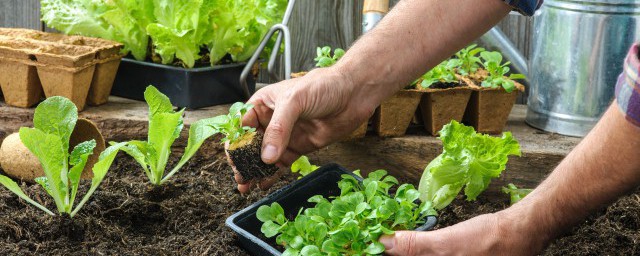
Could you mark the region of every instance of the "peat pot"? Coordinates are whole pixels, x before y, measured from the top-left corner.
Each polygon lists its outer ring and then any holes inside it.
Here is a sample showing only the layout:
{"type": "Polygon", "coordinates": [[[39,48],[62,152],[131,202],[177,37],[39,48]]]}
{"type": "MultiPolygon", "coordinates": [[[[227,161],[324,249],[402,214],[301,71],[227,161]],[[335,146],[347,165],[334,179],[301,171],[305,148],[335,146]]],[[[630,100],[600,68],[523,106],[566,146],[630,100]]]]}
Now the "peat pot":
{"type": "Polygon", "coordinates": [[[395,137],[404,135],[414,116],[422,95],[422,92],[417,90],[402,90],[383,102],[376,110],[373,117],[373,128],[380,137],[395,137]]]}
{"type": "MultiPolygon", "coordinates": [[[[353,174],[337,164],[327,164],[303,178],[292,183],[269,195],[265,198],[230,216],[226,221],[226,225],[238,234],[240,244],[253,255],[281,255],[282,252],[271,245],[275,244],[275,237],[267,239],[262,235],[261,230],[262,223],[257,219],[256,214],[259,207],[263,205],[270,205],[274,202],[278,202],[283,208],[285,212],[285,216],[295,216],[302,207],[312,207],[313,203],[307,202],[307,199],[315,195],[332,196],[338,196],[340,192],[337,182],[341,180],[341,175],[346,174],[353,174]]],[[[428,216],[424,224],[416,229],[420,231],[430,230],[437,224],[437,218],[434,216],[428,216]]],[[[363,179],[354,175],[355,178],[361,181],[363,179]]]]}

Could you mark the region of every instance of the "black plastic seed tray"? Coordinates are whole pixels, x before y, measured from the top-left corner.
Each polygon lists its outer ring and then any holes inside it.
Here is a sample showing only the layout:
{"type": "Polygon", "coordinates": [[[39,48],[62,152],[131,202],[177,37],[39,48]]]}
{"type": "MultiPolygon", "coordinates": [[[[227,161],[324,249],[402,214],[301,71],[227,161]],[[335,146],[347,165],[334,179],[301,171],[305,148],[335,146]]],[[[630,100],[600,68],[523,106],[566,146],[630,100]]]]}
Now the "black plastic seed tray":
{"type": "MultiPolygon", "coordinates": [[[[246,64],[242,63],[218,65],[210,67],[185,68],[140,61],[127,58],[123,58],[117,73],[111,94],[129,99],[144,100],[144,91],[148,85],[153,85],[160,91],[169,97],[172,103],[179,107],[194,109],[246,100],[239,82],[241,72],[246,64]]],[[[255,90],[255,80],[250,74],[247,82],[251,93],[255,90]]]]}
{"type": "MultiPolygon", "coordinates": [[[[337,164],[327,164],[305,177],[292,183],[269,195],[265,198],[230,216],[226,221],[226,225],[237,233],[241,244],[245,249],[253,255],[281,255],[282,252],[270,245],[275,243],[275,238],[268,239],[263,236],[260,230],[262,223],[257,219],[256,214],[258,208],[263,205],[269,205],[274,202],[278,202],[283,208],[285,212],[285,216],[295,216],[301,207],[313,207],[313,203],[307,202],[307,199],[315,195],[332,196],[337,196],[341,193],[337,184],[343,174],[353,174],[337,164]]],[[[415,230],[422,231],[430,230],[437,224],[437,218],[434,216],[428,216],[426,222],[415,230]]],[[[363,179],[354,175],[359,180],[363,179]]]]}

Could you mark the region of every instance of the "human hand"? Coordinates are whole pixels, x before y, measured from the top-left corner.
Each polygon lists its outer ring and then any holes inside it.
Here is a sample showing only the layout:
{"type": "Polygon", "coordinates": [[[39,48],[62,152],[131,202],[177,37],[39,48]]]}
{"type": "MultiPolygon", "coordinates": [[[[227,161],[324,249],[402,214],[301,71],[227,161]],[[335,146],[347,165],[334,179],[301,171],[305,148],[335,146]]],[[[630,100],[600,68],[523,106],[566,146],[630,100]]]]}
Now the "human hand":
{"type": "MultiPolygon", "coordinates": [[[[264,162],[270,164],[274,163],[282,167],[288,166],[301,155],[318,149],[347,136],[371,116],[377,104],[364,97],[364,90],[350,82],[350,78],[340,72],[337,68],[332,67],[313,70],[303,77],[285,81],[265,87],[256,92],[248,102],[255,106],[244,117],[243,124],[264,131],[264,135],[261,158],[264,162]]],[[[255,181],[245,181],[237,174],[238,190],[242,193],[248,192],[255,181]]],[[[271,179],[260,183],[261,187],[268,187],[275,180],[271,179]]]]}
{"type": "Polygon", "coordinates": [[[543,249],[547,242],[546,236],[534,234],[536,229],[521,219],[512,217],[513,214],[502,211],[497,213],[481,215],[449,227],[433,231],[420,232],[414,231],[398,231],[392,236],[382,236],[379,241],[384,244],[388,255],[536,255],[543,249]]]}

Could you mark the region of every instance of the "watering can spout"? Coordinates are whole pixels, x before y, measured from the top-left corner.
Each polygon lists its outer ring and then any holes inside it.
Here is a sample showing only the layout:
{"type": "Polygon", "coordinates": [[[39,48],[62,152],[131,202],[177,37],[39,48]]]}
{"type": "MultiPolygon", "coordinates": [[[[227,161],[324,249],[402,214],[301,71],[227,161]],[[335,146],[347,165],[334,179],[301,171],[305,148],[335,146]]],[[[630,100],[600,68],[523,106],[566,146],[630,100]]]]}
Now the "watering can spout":
{"type": "MultiPolygon", "coordinates": [[[[511,65],[515,73],[519,73],[524,74],[528,76],[528,66],[526,60],[520,51],[516,49],[515,45],[507,37],[498,27],[494,27],[483,35],[478,41],[486,48],[491,50],[495,50],[501,52],[506,59],[512,63],[511,65]]],[[[525,80],[528,82],[528,78],[525,80]]]]}

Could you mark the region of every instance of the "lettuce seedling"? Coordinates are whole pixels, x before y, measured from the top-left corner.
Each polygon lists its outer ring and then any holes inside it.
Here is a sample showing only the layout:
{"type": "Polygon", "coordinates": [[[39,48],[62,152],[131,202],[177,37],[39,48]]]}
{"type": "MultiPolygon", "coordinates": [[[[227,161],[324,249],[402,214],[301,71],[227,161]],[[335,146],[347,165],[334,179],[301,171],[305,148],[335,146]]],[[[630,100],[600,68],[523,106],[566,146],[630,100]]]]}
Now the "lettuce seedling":
{"type": "Polygon", "coordinates": [[[258,131],[254,128],[242,125],[242,118],[254,105],[237,102],[230,107],[229,114],[214,117],[209,124],[215,131],[224,135],[221,142],[227,142],[226,152],[230,160],[229,164],[235,168],[245,180],[260,179],[271,175],[279,169],[275,165],[262,162],[261,157],[261,153],[263,137],[263,133],[258,131]]]}
{"type": "Polygon", "coordinates": [[[299,173],[300,175],[299,179],[305,176],[306,176],[319,168],[320,167],[312,164],[311,164],[307,156],[300,156],[291,166],[291,171],[294,173],[299,173]]]}
{"type": "Polygon", "coordinates": [[[511,74],[507,77],[504,76],[510,71],[509,64],[511,63],[508,61],[502,64],[503,56],[499,52],[495,51],[491,52],[488,51],[480,53],[483,60],[482,64],[489,73],[488,77],[483,80],[481,84],[483,87],[496,88],[500,87],[504,88],[506,92],[512,92],[515,87],[514,79],[522,79],[527,78],[522,74],[511,74]]]}
{"type": "MultiPolygon", "coordinates": [[[[92,168],[93,176],[90,188],[79,203],[74,207],[75,200],[80,182],[80,177],[90,155],[92,155],[96,144],[95,139],[77,144],[69,154],[69,141],[78,118],[77,107],[69,100],[58,95],[47,99],[37,106],[34,115],[34,128],[21,127],[19,131],[19,135],[22,142],[38,159],[46,176],[35,179],[53,199],[60,214],[67,214],[73,218],[95,191],[104,178],[118,151],[125,143],[120,143],[111,146],[101,153],[98,160],[92,168]]],[[[24,200],[51,215],[55,215],[52,211],[31,199],[23,192],[18,184],[6,176],[0,175],[0,183],[24,200]]]]}
{"type": "Polygon", "coordinates": [[[171,153],[171,147],[175,140],[179,137],[183,127],[183,115],[184,109],[175,112],[169,98],[160,92],[154,86],[148,86],[144,93],[145,99],[149,107],[149,120],[148,137],[147,141],[141,141],[135,140],[127,142],[125,147],[121,149],[135,159],[141,166],[152,184],[157,185],[161,185],[169,179],[185,164],[191,159],[207,138],[213,136],[217,131],[208,125],[215,120],[211,119],[205,119],[197,121],[190,126],[188,142],[183,155],[171,171],[165,176],[165,169],[171,153]]]}
{"type": "Polygon", "coordinates": [[[334,51],[333,56],[331,56],[331,47],[327,46],[323,46],[325,47],[317,47],[317,56],[314,60],[318,63],[316,63],[316,67],[328,67],[334,65],[346,52],[342,49],[337,47],[334,51]]]}
{"type": "Polygon", "coordinates": [[[420,193],[411,184],[404,184],[398,187],[394,196],[389,195],[389,191],[399,183],[396,179],[383,170],[379,170],[369,174],[367,178],[360,182],[351,175],[342,175],[342,180],[337,183],[342,193],[331,201],[323,196],[317,195],[309,198],[308,202],[316,204],[313,208],[301,209],[293,221],[287,219],[283,208],[277,203],[261,206],[258,210],[256,216],[262,223],[261,232],[268,238],[276,236],[276,242],[285,247],[284,255],[377,255],[383,253],[385,248],[378,240],[382,234],[393,234],[395,230],[411,230],[422,224],[427,216],[436,214],[429,201],[417,202],[420,193]]]}
{"type": "Polygon", "coordinates": [[[414,81],[412,85],[417,85],[418,83],[420,87],[416,88],[417,89],[421,88],[426,89],[432,85],[438,83],[459,83],[458,79],[455,72],[456,68],[461,65],[461,61],[457,59],[451,59],[444,61],[423,75],[415,81],[414,81]]]}
{"type": "Polygon", "coordinates": [[[421,195],[420,199],[424,201],[432,201],[435,209],[441,209],[449,205],[464,187],[464,193],[469,201],[475,200],[479,194],[485,190],[493,178],[498,178],[506,166],[509,155],[521,156],[520,148],[518,143],[509,132],[503,133],[502,137],[494,137],[484,134],[476,133],[473,127],[466,126],[454,121],[442,127],[439,138],[443,144],[443,153],[429,163],[425,169],[420,181],[419,190],[421,195]]]}
{"type": "Polygon", "coordinates": [[[502,187],[502,192],[506,193],[506,194],[510,195],[510,204],[512,205],[518,202],[523,198],[533,191],[533,189],[530,189],[518,188],[513,184],[511,183],[506,186],[508,187],[502,187]]]}
{"type": "Polygon", "coordinates": [[[460,64],[457,68],[457,72],[462,75],[466,76],[475,73],[478,69],[481,63],[481,59],[477,55],[485,51],[485,49],[477,46],[476,44],[473,44],[465,48],[464,48],[455,54],[458,60],[460,60],[459,64],[460,64]]]}

